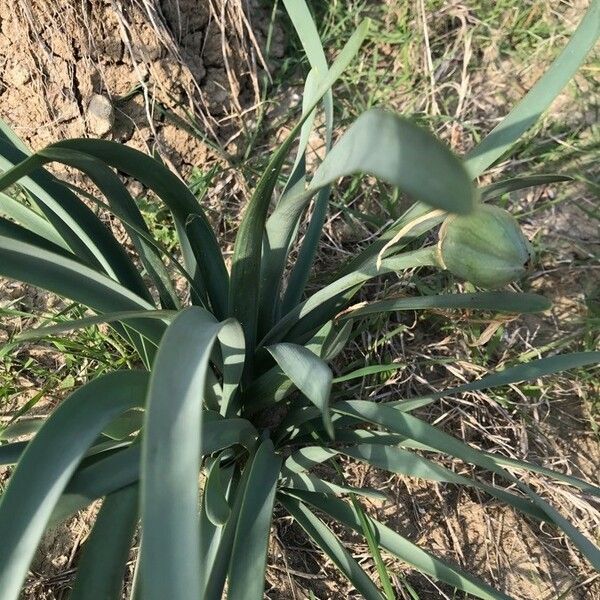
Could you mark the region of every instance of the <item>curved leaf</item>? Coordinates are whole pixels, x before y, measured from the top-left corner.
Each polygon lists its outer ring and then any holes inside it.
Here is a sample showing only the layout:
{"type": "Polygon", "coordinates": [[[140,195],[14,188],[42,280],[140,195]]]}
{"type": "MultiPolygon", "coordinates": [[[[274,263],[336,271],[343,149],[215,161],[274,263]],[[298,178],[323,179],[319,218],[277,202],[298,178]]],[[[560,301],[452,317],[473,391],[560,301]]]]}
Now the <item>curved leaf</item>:
{"type": "Polygon", "coordinates": [[[313,514],[299,499],[279,493],[278,500],[288,512],[299,524],[313,541],[332,561],[348,579],[360,594],[367,600],[383,600],[383,596],[372,581],[339,540],[328,527],[313,514]]]}
{"type": "Polygon", "coordinates": [[[207,478],[204,487],[204,507],[207,516],[211,523],[217,526],[223,525],[228,519],[231,511],[226,499],[221,480],[221,475],[220,458],[215,458],[211,463],[208,469],[207,478]]]}
{"type": "Polygon", "coordinates": [[[142,405],[148,381],[148,374],[144,372],[117,372],[96,379],[74,392],[57,408],[27,447],[16,468],[0,502],[0,536],[3,542],[0,546],[0,586],[4,600],[16,600],[37,546],[56,503],[87,449],[105,426],[121,413],[130,408],[142,405]]]}
{"type": "Polygon", "coordinates": [[[136,179],[155,193],[168,207],[173,215],[184,257],[187,271],[192,274],[197,289],[207,288],[213,311],[219,318],[225,316],[229,276],[214,231],[195,197],[183,182],[174,174],[154,159],[128,146],[107,140],[91,139],[77,139],[60,142],[45,149],[70,149],[92,156],[136,179]]]}
{"type": "Polygon", "coordinates": [[[60,183],[46,171],[40,168],[39,158],[34,155],[30,156],[22,152],[15,146],[0,137],[0,170],[7,171],[0,176],[0,190],[17,182],[32,194],[32,199],[51,225],[77,257],[91,267],[100,270],[109,276],[124,282],[138,274],[136,269],[123,248],[96,215],[68,188],[60,183]]]}
{"type": "MultiPolygon", "coordinates": [[[[44,162],[51,161],[56,161],[80,170],[87,175],[103,194],[114,212],[121,220],[137,251],[143,265],[158,290],[163,308],[172,309],[178,308],[180,304],[167,271],[155,246],[147,243],[145,237],[150,237],[150,232],[135,202],[117,175],[102,162],[92,156],[68,149],[48,148],[37,153],[44,162]],[[138,235],[138,231],[145,236],[138,235]]],[[[142,281],[142,285],[146,295],[151,299],[142,281]]]]}
{"type": "MultiPolygon", "coordinates": [[[[0,235],[0,274],[39,287],[81,303],[99,312],[110,312],[128,310],[154,310],[154,306],[119,283],[76,261],[29,244],[11,239],[0,235]]],[[[160,340],[164,325],[146,320],[131,320],[130,326],[156,344],[160,340]]]]}
{"type": "Polygon", "coordinates": [[[227,596],[229,600],[262,600],[264,593],[264,581],[270,530],[276,489],[282,460],[274,451],[272,442],[266,439],[260,445],[253,460],[237,523],[229,567],[227,596]]]}
{"type": "Polygon", "coordinates": [[[202,401],[212,348],[222,327],[210,313],[198,307],[191,307],[179,313],[165,332],[158,350],[149,386],[142,443],[140,505],[143,538],[141,548],[141,584],[145,598],[160,600],[171,598],[196,600],[201,594],[202,584],[198,566],[200,561],[198,511],[199,498],[198,481],[202,443],[200,436],[202,429],[202,401]]]}
{"type": "Polygon", "coordinates": [[[502,180],[488,185],[481,189],[481,195],[482,201],[487,201],[491,199],[496,198],[513,191],[524,189],[530,187],[535,187],[552,183],[564,182],[574,180],[569,176],[546,174],[526,176],[502,180]]]}
{"type": "Polygon", "coordinates": [[[302,346],[286,343],[279,343],[266,348],[276,361],[279,366],[301,392],[321,411],[324,426],[330,437],[333,439],[334,433],[329,406],[330,395],[333,375],[330,369],[325,362],[310,351],[302,346]]]}
{"type": "Polygon", "coordinates": [[[61,247],[65,250],[69,250],[69,247],[53,226],[41,215],[29,208],[19,201],[4,193],[0,192],[0,213],[14,220],[18,223],[32,232],[61,247]]]}

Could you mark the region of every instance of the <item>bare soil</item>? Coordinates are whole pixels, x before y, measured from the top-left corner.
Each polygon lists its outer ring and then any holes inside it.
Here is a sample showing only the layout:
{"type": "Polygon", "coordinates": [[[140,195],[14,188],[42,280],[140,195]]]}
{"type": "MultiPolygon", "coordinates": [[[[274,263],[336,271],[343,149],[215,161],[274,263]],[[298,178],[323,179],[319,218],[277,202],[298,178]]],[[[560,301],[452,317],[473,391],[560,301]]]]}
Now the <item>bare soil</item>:
{"type": "MultiPolygon", "coordinates": [[[[260,99],[258,78],[268,70],[262,52],[266,39],[269,13],[253,2],[246,11],[241,2],[181,0],[120,3],[109,0],[95,0],[91,3],[65,2],[58,0],[0,0],[0,114],[34,151],[58,140],[76,137],[101,136],[120,141],[147,152],[158,152],[177,169],[185,171],[204,162],[209,148],[199,137],[175,125],[178,119],[194,123],[213,142],[226,143],[248,119],[260,99]]],[[[272,56],[282,53],[281,32],[276,29],[271,47],[272,56]]]]}

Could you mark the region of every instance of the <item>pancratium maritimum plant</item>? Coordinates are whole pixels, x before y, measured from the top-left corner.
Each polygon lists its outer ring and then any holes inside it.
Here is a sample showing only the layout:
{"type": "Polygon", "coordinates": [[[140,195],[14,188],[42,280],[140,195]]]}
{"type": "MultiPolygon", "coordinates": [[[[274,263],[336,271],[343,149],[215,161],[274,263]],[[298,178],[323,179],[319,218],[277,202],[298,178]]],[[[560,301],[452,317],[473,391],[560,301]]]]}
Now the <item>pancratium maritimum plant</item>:
{"type": "Polygon", "coordinates": [[[507,179],[478,190],[472,181],[502,156],[560,92],[594,44],[600,29],[600,2],[594,0],[563,53],[512,112],[462,160],[426,131],[404,118],[378,109],[366,111],[332,147],[331,87],[359,49],[369,24],[362,23],[330,67],[307,8],[302,0],[284,2],[313,67],[306,81],[303,116],[284,143],[276,150],[250,198],[238,232],[230,271],[200,204],[182,182],[154,159],[112,141],[82,139],[62,141],[32,155],[6,127],[0,137],[0,187],[20,185],[31,202],[26,205],[1,195],[0,274],[43,288],[89,307],[95,316],[23,333],[21,341],[106,322],[137,349],[143,367],[100,376],[75,391],[43,422],[29,441],[14,441],[23,430],[13,425],[1,432],[0,463],[16,465],[0,504],[0,589],[3,600],[16,600],[44,530],[102,497],[102,506],[81,557],[71,599],[121,599],[123,575],[134,533],[140,525],[140,550],[133,596],[147,600],[217,600],[227,590],[229,600],[261,600],[273,509],[278,503],[368,600],[392,594],[384,569],[380,571],[381,591],[322,518],[334,520],[365,536],[379,566],[379,547],[438,580],[481,599],[508,598],[473,575],[428,553],[362,510],[359,496],[380,496],[377,491],[321,478],[313,468],[343,456],[396,473],[476,488],[534,518],[562,529],[585,558],[600,569],[600,550],[514,473],[533,470],[597,496],[600,490],[589,483],[541,467],[479,451],[410,414],[443,396],[508,384],[598,362],[600,353],[577,353],[536,360],[430,396],[379,403],[362,399],[335,401],[335,383],[328,363],[344,348],[355,322],[376,313],[437,307],[519,312],[543,311],[549,304],[540,296],[503,291],[390,298],[349,309],[353,295],[369,280],[416,267],[447,268],[483,287],[501,287],[521,275],[529,259],[529,246],[509,214],[483,204],[506,192],[565,178],[553,175],[507,179]],[[341,177],[364,172],[396,186],[418,201],[315,294],[304,293],[327,211],[330,187],[341,177]],[[122,220],[143,271],[77,194],[42,168],[53,161],[81,170],[105,196],[104,208],[122,220]],[[181,255],[171,255],[155,240],[117,171],[140,181],[168,206],[176,226],[181,255]],[[317,106],[324,103],[328,152],[310,179],[305,172],[304,154],[317,106]],[[494,484],[457,474],[435,462],[432,452],[454,457],[495,474],[494,484]],[[184,306],[165,267],[165,258],[189,284],[190,306],[184,306]],[[406,245],[444,221],[439,243],[408,251],[406,245]],[[297,241],[298,224],[313,200],[312,216],[291,269],[287,257],[297,241]],[[270,206],[292,146],[300,145],[289,176],[273,210],[270,206]]]}

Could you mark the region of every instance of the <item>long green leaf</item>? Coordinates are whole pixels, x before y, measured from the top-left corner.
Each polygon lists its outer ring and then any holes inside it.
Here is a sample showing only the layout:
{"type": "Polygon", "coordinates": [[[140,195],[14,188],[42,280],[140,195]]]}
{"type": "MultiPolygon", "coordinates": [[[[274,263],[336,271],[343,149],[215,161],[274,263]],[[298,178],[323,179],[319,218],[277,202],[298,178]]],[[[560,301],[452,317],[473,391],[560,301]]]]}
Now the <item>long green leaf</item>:
{"type": "Polygon", "coordinates": [[[86,542],[77,566],[77,576],[69,600],[121,600],[124,577],[132,539],[137,522],[138,508],[138,485],[132,485],[114,492],[106,497],[99,512],[90,536],[86,542]]]}
{"type": "Polygon", "coordinates": [[[155,193],[168,207],[173,215],[184,257],[187,271],[191,273],[198,289],[206,288],[210,297],[212,310],[219,319],[225,316],[229,276],[215,234],[201,207],[194,196],[183,182],[174,174],[154,159],[130,147],[106,140],[78,139],[61,142],[48,147],[54,149],[69,149],[93,156],[138,180],[155,193]]]}
{"type": "Polygon", "coordinates": [[[323,493],[329,495],[355,495],[362,496],[380,501],[384,501],[388,499],[385,494],[373,488],[367,487],[359,487],[342,484],[338,484],[321,478],[307,472],[293,472],[284,467],[282,470],[282,486],[288,489],[298,489],[307,491],[323,493]]]}
{"type": "Polygon", "coordinates": [[[58,323],[54,325],[44,326],[22,331],[13,339],[17,342],[22,342],[65,333],[101,324],[117,322],[127,323],[128,321],[142,319],[156,319],[163,320],[168,322],[176,315],[176,311],[166,310],[140,310],[136,311],[123,311],[92,316],[58,323]]]}
{"type": "MultiPolygon", "coordinates": [[[[512,600],[508,595],[494,589],[483,581],[459,568],[437,558],[386,526],[373,519],[371,519],[379,545],[418,570],[450,585],[484,600],[512,600]]],[[[319,494],[296,490],[285,493],[293,496],[323,512],[357,532],[362,534],[362,528],[359,516],[355,509],[344,501],[340,499],[319,494]]]]}
{"type": "Polygon", "coordinates": [[[55,410],[24,452],[0,501],[0,587],[4,600],[16,600],[37,546],[56,503],[85,452],[105,426],[119,414],[132,407],[142,405],[148,381],[148,374],[144,372],[117,372],[96,379],[76,391],[55,410]]]}
{"type": "Polygon", "coordinates": [[[570,80],[594,45],[600,35],[600,0],[592,0],[586,13],[567,45],[549,68],[524,97],[498,125],[466,156],[465,165],[471,175],[476,178],[507,152],[523,133],[533,125],[570,80]]]}
{"type": "Polygon", "coordinates": [[[228,572],[228,592],[227,596],[229,600],[262,600],[264,593],[264,582],[271,523],[276,490],[282,459],[274,451],[272,442],[266,439],[260,445],[253,460],[238,519],[228,572]]]}
{"type": "Polygon", "coordinates": [[[221,397],[221,414],[226,417],[235,415],[239,407],[236,401],[236,393],[243,373],[245,362],[245,340],[243,331],[241,326],[237,321],[229,319],[223,326],[219,333],[219,338],[223,360],[223,381],[221,397]]]}
{"type": "Polygon", "coordinates": [[[289,495],[279,494],[278,500],[288,512],[299,524],[313,541],[333,562],[348,579],[360,594],[367,600],[382,600],[383,596],[372,581],[339,540],[328,527],[313,514],[300,500],[289,495]]]}
{"type": "Polygon", "coordinates": [[[542,296],[534,294],[505,292],[480,292],[469,294],[449,294],[414,297],[390,298],[371,303],[364,303],[341,316],[342,319],[356,318],[376,314],[406,310],[417,310],[435,308],[456,308],[476,310],[488,310],[524,314],[539,312],[547,310],[551,307],[550,301],[542,296]]]}
{"type": "Polygon", "coordinates": [[[202,401],[212,348],[222,327],[210,313],[198,307],[191,307],[179,313],[165,333],[158,350],[149,386],[142,447],[140,500],[143,535],[141,550],[141,584],[145,598],[154,599],[174,598],[195,600],[200,596],[203,585],[199,571],[198,476],[200,470],[202,401]]]}
{"type": "MultiPolygon", "coordinates": [[[[138,296],[117,282],[88,267],[68,258],[4,236],[0,236],[0,274],[15,279],[28,283],[79,302],[99,312],[108,312],[134,310],[154,310],[154,306],[138,296]]],[[[130,326],[156,343],[160,339],[164,325],[143,319],[130,322],[130,326]]]]}
{"type": "MultiPolygon", "coordinates": [[[[398,446],[428,451],[436,451],[430,446],[416,442],[404,436],[382,431],[358,429],[343,429],[339,428],[336,432],[336,441],[354,444],[361,444],[365,443],[398,446]]],[[[572,486],[590,495],[600,496],[600,488],[573,476],[568,475],[525,461],[518,460],[487,452],[481,452],[499,466],[506,467],[519,471],[527,471],[537,473],[572,486]]]]}
{"type": "MultiPolygon", "coordinates": [[[[381,436],[373,444],[364,439],[357,446],[332,449],[319,446],[307,446],[293,453],[285,462],[285,468],[300,473],[330,459],[339,454],[343,454],[369,464],[392,472],[422,479],[464,485],[482,490],[490,495],[508,503],[525,513],[539,520],[545,520],[545,514],[529,501],[504,490],[488,485],[477,480],[459,475],[415,453],[395,446],[398,442],[385,437],[381,436]]],[[[316,489],[310,491],[326,491],[316,489]]]]}
{"type": "Polygon", "coordinates": [[[57,244],[14,222],[0,216],[0,235],[18,241],[23,242],[28,244],[79,262],[76,256],[62,246],[57,244]]]}
{"type": "Polygon", "coordinates": [[[0,138],[3,138],[16,148],[26,156],[32,153],[27,146],[17,135],[6,121],[0,118],[0,138]]]}
{"type": "Polygon", "coordinates": [[[383,259],[378,269],[376,256],[371,258],[355,271],[335,280],[330,284],[317,292],[301,304],[285,315],[270,331],[261,342],[262,347],[281,340],[294,341],[303,334],[319,328],[334,316],[338,309],[336,305],[324,315],[317,310],[348,290],[361,285],[370,279],[390,273],[420,266],[429,266],[437,264],[434,251],[431,247],[426,247],[419,250],[383,259]]]}
{"type": "Polygon", "coordinates": [[[286,343],[279,343],[266,348],[274,358],[279,366],[301,392],[321,411],[324,427],[332,439],[334,434],[329,405],[331,388],[333,375],[326,363],[307,349],[302,346],[286,343]]]}
{"type": "MultiPolygon", "coordinates": [[[[253,462],[256,455],[256,448],[252,448],[247,462],[244,466],[239,477],[233,478],[227,499],[231,506],[231,512],[226,524],[215,532],[209,532],[207,536],[201,531],[202,545],[201,566],[205,574],[205,585],[202,598],[221,598],[231,560],[231,555],[238,523],[253,462]]],[[[205,523],[209,519],[202,519],[201,524],[205,523]]]]}
{"type": "MultiPolygon", "coordinates": [[[[318,90],[319,84],[324,81],[328,73],[327,61],[316,26],[305,1],[292,1],[284,0],[284,4],[305,51],[307,57],[311,66],[311,70],[306,80],[303,97],[303,113],[314,105],[314,97],[318,90]]],[[[268,221],[265,233],[265,246],[272,250],[263,256],[261,286],[261,336],[267,331],[281,312],[279,296],[284,257],[288,253],[278,248],[276,240],[269,239],[273,232],[268,221]],[[264,314],[266,306],[270,310],[270,314],[264,314]]],[[[324,189],[320,193],[301,247],[298,258],[290,275],[291,289],[299,289],[304,287],[303,281],[308,277],[315,249],[319,240],[328,205],[328,189],[324,189]]],[[[315,110],[302,126],[295,163],[280,202],[285,202],[286,196],[294,194],[304,188],[305,166],[305,155],[314,121],[315,110]]],[[[333,128],[333,94],[330,88],[323,98],[325,117],[325,154],[330,150],[333,128]]],[[[284,307],[283,312],[289,310],[284,307]]]]}
{"type": "Polygon", "coordinates": [[[144,267],[156,286],[160,296],[163,308],[174,309],[179,307],[179,301],[162,260],[155,246],[147,243],[144,237],[137,234],[139,230],[146,236],[150,236],[150,232],[135,202],[117,175],[102,162],[92,156],[68,149],[49,148],[38,153],[44,162],[49,161],[57,161],[63,164],[76,168],[87,174],[94,183],[107,199],[109,205],[116,215],[123,218],[122,222],[138,253],[144,267]]]}
{"type": "Polygon", "coordinates": [[[18,181],[29,193],[42,213],[75,255],[91,267],[98,269],[110,276],[123,281],[136,274],[135,267],[129,259],[124,249],[100,220],[77,196],[43,169],[39,168],[38,158],[29,156],[20,151],[17,147],[0,137],[0,171],[6,171],[0,178],[0,190],[18,181]]]}
{"type": "Polygon", "coordinates": [[[70,250],[67,244],[52,225],[41,215],[26,206],[22,203],[7,194],[0,192],[0,213],[12,219],[34,233],[61,247],[66,250],[70,250]]]}
{"type": "Polygon", "coordinates": [[[213,459],[208,470],[207,476],[204,488],[204,509],[209,520],[215,525],[220,526],[226,523],[231,511],[226,499],[221,480],[221,474],[220,457],[213,459]]]}
{"type": "Polygon", "coordinates": [[[481,189],[481,195],[482,201],[487,201],[513,191],[555,183],[564,182],[574,180],[569,176],[546,174],[539,175],[525,176],[502,180],[486,186],[481,189]]]}
{"type": "Polygon", "coordinates": [[[339,452],[377,467],[396,473],[424,479],[473,487],[480,490],[509,504],[515,508],[540,520],[545,520],[545,513],[539,509],[530,501],[502,489],[491,486],[474,479],[462,476],[412,452],[399,448],[376,444],[361,444],[351,448],[339,448],[339,452]]]}
{"type": "Polygon", "coordinates": [[[450,436],[420,420],[410,415],[397,410],[392,407],[365,401],[336,402],[335,410],[344,414],[365,419],[421,443],[428,445],[433,449],[458,458],[466,462],[471,463],[498,474],[506,480],[514,484],[522,491],[545,513],[549,520],[561,528],[586,557],[595,568],[600,568],[600,550],[576,529],[572,524],[534,492],[526,485],[499,466],[485,454],[450,436]]]}
{"type": "MultiPolygon", "coordinates": [[[[303,123],[309,116],[320,100],[338,78],[355,55],[364,39],[369,25],[369,21],[364,21],[355,31],[318,87],[313,104],[306,112],[285,141],[274,154],[258,184],[243,217],[236,239],[231,271],[231,281],[229,301],[229,311],[244,327],[249,353],[253,352],[256,343],[261,267],[261,258],[263,250],[263,232],[272,195],[280,172],[288,152],[303,123]]],[[[267,248],[266,252],[272,252],[274,248],[267,248]]]]}

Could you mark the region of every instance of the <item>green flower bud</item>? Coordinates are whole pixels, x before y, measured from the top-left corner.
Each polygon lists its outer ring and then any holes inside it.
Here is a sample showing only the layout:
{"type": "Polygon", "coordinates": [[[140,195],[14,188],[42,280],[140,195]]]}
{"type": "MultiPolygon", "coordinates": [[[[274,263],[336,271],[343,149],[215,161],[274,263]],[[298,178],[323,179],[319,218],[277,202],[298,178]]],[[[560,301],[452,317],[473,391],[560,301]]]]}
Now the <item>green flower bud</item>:
{"type": "Polygon", "coordinates": [[[469,215],[449,215],[440,228],[437,255],[440,265],[455,275],[483,288],[499,288],[522,277],[525,273],[532,256],[531,247],[513,216],[505,210],[494,206],[481,204],[469,215]]]}

